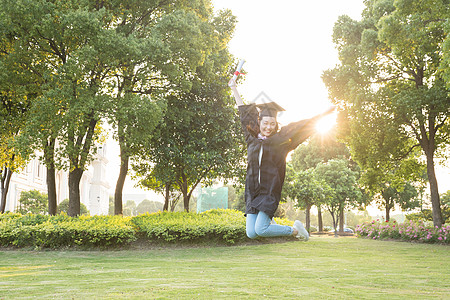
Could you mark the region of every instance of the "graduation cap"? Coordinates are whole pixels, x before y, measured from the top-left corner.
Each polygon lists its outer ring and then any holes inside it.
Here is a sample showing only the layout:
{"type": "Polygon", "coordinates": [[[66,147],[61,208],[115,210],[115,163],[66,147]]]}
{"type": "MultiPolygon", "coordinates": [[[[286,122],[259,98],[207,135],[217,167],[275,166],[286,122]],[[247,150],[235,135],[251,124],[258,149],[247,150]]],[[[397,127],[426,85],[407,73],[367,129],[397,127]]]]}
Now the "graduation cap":
{"type": "Polygon", "coordinates": [[[258,104],[256,105],[259,110],[260,110],[259,115],[261,117],[267,116],[276,118],[279,111],[286,111],[281,106],[274,102],[267,102],[269,103],[258,104]]]}

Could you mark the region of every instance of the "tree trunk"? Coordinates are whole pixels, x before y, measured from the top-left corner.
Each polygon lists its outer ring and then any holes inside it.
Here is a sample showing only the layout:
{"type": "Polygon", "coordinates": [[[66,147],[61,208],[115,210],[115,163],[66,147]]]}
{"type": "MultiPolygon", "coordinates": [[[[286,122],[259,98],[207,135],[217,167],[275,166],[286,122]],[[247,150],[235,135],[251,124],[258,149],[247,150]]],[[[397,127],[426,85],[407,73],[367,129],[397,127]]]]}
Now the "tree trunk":
{"type": "Polygon", "coordinates": [[[183,193],[183,197],[184,209],[186,212],[189,212],[189,202],[190,198],[187,194],[183,193]]]}
{"type": "Polygon", "coordinates": [[[344,232],[345,215],[344,214],[344,206],[342,205],[339,209],[339,232],[343,234],[344,232]]]}
{"type": "Polygon", "coordinates": [[[441,227],[443,223],[442,214],[440,204],[440,200],[437,181],[435,173],[433,154],[430,150],[426,152],[427,160],[427,173],[430,187],[430,191],[432,207],[433,222],[434,226],[441,227]]]}
{"type": "Polygon", "coordinates": [[[165,186],[165,196],[164,194],[165,200],[163,208],[163,211],[168,211],[170,198],[170,186],[171,185],[167,184],[165,186]]]}
{"type": "Polygon", "coordinates": [[[13,172],[10,169],[10,168],[5,167],[4,170],[1,175],[2,175],[1,180],[1,194],[0,209],[0,213],[4,213],[6,208],[6,198],[9,188],[10,180],[13,172]]]}
{"type": "Polygon", "coordinates": [[[309,233],[310,231],[310,227],[311,223],[310,216],[311,205],[308,204],[306,208],[305,215],[306,213],[306,229],[309,233]]]}
{"type": "Polygon", "coordinates": [[[337,219],[339,216],[335,214],[336,211],[329,209],[328,210],[332,218],[332,223],[334,230],[334,236],[337,237],[338,235],[337,228],[338,224],[336,223],[338,223],[337,219]]]}
{"type": "Polygon", "coordinates": [[[385,210],[385,215],[386,221],[389,221],[390,220],[390,216],[391,204],[388,200],[384,200],[386,201],[385,210]]]}
{"type": "Polygon", "coordinates": [[[126,178],[129,166],[129,157],[125,152],[123,148],[122,143],[120,143],[120,152],[121,162],[119,176],[116,184],[114,200],[114,214],[117,215],[122,215],[123,213],[123,203],[122,196],[124,183],[126,178]]]}
{"type": "Polygon", "coordinates": [[[319,226],[318,230],[319,232],[323,232],[323,221],[321,208],[320,204],[317,209],[318,209],[318,228],[319,226]]]}
{"type": "Polygon", "coordinates": [[[75,169],[69,172],[69,203],[68,214],[69,216],[74,217],[80,215],[80,190],[79,186],[83,171],[81,168],[75,168],[75,169]]]}
{"type": "Polygon", "coordinates": [[[181,181],[179,186],[181,186],[181,190],[183,197],[184,210],[187,212],[189,212],[189,205],[190,197],[190,193],[188,193],[188,181],[184,173],[182,171],[181,176],[181,181]]]}
{"type": "Polygon", "coordinates": [[[48,167],[47,168],[47,176],[46,180],[47,184],[48,202],[48,211],[49,215],[56,215],[57,211],[57,198],[56,187],[55,168],[52,163],[52,166],[48,167]]]}
{"type": "Polygon", "coordinates": [[[181,195],[179,195],[175,198],[173,198],[172,202],[171,200],[170,208],[171,212],[175,212],[174,211],[180,199],[181,195]]]}
{"type": "Polygon", "coordinates": [[[57,204],[56,181],[56,170],[54,162],[54,152],[56,140],[55,138],[50,137],[44,145],[44,160],[47,170],[47,174],[46,181],[47,185],[48,203],[48,211],[49,215],[56,215],[57,211],[57,204]]]}

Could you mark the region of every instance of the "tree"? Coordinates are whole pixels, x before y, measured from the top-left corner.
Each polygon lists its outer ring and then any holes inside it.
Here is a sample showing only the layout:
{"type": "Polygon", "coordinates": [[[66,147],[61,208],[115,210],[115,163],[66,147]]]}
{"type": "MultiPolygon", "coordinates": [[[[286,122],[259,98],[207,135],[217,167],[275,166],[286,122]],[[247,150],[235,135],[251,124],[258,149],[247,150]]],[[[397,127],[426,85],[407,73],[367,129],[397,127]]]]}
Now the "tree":
{"type": "Polygon", "coordinates": [[[292,166],[297,171],[301,171],[316,167],[317,164],[325,162],[331,159],[336,159],[343,158],[350,159],[350,152],[344,143],[338,141],[336,128],[325,135],[317,134],[312,136],[309,143],[302,144],[294,150],[292,157],[292,166]]]}
{"type": "MultiPolygon", "coordinates": [[[[185,77],[202,62],[203,54],[199,46],[202,42],[197,36],[199,24],[211,10],[206,1],[169,1],[165,2],[141,1],[99,1],[93,2],[78,0],[69,2],[39,1],[0,1],[4,23],[16,46],[27,69],[40,78],[35,84],[40,90],[41,99],[33,104],[38,117],[28,119],[30,146],[44,151],[44,161],[49,169],[63,168],[69,171],[69,215],[74,216],[80,213],[80,200],[79,185],[82,175],[92,156],[94,143],[101,138],[101,119],[106,117],[113,110],[114,101],[132,98],[140,102],[144,97],[130,97],[137,92],[150,95],[153,77],[161,79],[152,87],[166,88],[161,82],[175,82],[180,85],[186,84],[186,80],[176,80],[185,77]],[[119,77],[126,79],[118,83],[125,88],[122,94],[111,79],[119,77]]],[[[120,125],[120,136],[128,135],[127,125],[120,125]]],[[[140,113],[150,113],[142,103],[132,106],[144,108],[140,113]]],[[[144,118],[148,123],[153,118],[144,118]]],[[[119,185],[124,181],[119,178],[119,185]]],[[[124,149],[124,154],[130,149],[124,149]]]]}
{"type": "Polygon", "coordinates": [[[419,201],[417,198],[418,194],[414,186],[408,183],[405,183],[401,190],[397,190],[394,186],[386,186],[381,193],[380,202],[384,206],[385,210],[385,217],[386,221],[390,221],[390,210],[393,209],[395,204],[398,203],[403,210],[410,209],[414,209],[420,205],[419,201]]]}
{"type": "Polygon", "coordinates": [[[416,150],[408,137],[402,137],[395,131],[391,129],[396,127],[391,125],[397,120],[391,120],[378,111],[368,110],[357,118],[353,120],[355,129],[344,140],[350,141],[352,152],[352,158],[356,161],[362,170],[361,177],[359,181],[380,205],[380,209],[384,208],[386,215],[386,220],[389,220],[389,214],[391,209],[393,209],[395,204],[399,204],[402,209],[412,209],[418,205],[416,187],[421,190],[424,185],[425,172],[426,168],[422,162],[418,159],[419,154],[416,150]],[[373,124],[369,127],[367,124],[373,124]]]}
{"type": "Polygon", "coordinates": [[[323,182],[322,185],[331,189],[326,193],[329,195],[326,199],[324,205],[330,213],[333,219],[333,227],[337,233],[337,225],[339,220],[339,231],[343,233],[344,221],[344,212],[346,207],[356,206],[363,200],[363,194],[357,183],[359,175],[357,171],[354,171],[348,167],[348,161],[340,159],[330,160],[326,163],[317,164],[315,171],[314,171],[317,179],[323,182]]]}
{"type": "Polygon", "coordinates": [[[4,213],[6,206],[6,198],[9,188],[12,173],[20,169],[25,165],[30,153],[21,153],[18,149],[17,144],[17,140],[21,133],[28,115],[29,115],[30,101],[36,97],[37,93],[36,89],[31,83],[35,81],[35,75],[24,67],[24,61],[28,61],[26,57],[22,57],[17,53],[24,53],[21,49],[15,42],[15,37],[6,20],[5,12],[0,9],[0,170],[1,188],[0,213],[4,213]]]}
{"type": "Polygon", "coordinates": [[[65,3],[49,1],[1,1],[0,6],[11,33],[14,37],[15,48],[24,50],[19,52],[26,68],[41,78],[34,84],[40,88],[38,95],[42,101],[32,102],[35,113],[42,112],[41,123],[33,123],[37,118],[30,118],[27,126],[42,131],[42,135],[30,134],[30,146],[41,147],[46,156],[43,162],[58,160],[57,164],[69,170],[69,215],[74,216],[80,213],[79,183],[84,169],[89,161],[91,147],[99,133],[97,126],[101,116],[99,112],[106,103],[101,83],[105,75],[109,70],[107,64],[110,53],[105,41],[120,40],[113,33],[112,25],[115,20],[102,8],[103,3],[91,3],[80,1],[65,3]],[[56,135],[58,139],[59,150],[54,149],[56,135]],[[53,120],[58,120],[58,127],[56,127],[53,120]],[[51,158],[54,154],[58,158],[51,158]]]}
{"type": "Polygon", "coordinates": [[[351,212],[353,211],[348,211],[346,215],[346,223],[349,227],[353,227],[353,229],[358,225],[360,225],[366,222],[368,222],[372,221],[372,217],[369,214],[367,210],[363,210],[365,211],[358,211],[357,213],[351,212]]]}
{"type": "Polygon", "coordinates": [[[231,70],[231,58],[226,48],[229,39],[234,26],[234,18],[227,11],[211,20],[211,29],[216,28],[211,32],[219,32],[220,36],[213,35],[215,42],[215,46],[202,66],[198,67],[195,73],[189,75],[191,79],[192,87],[188,92],[178,91],[166,97],[167,109],[162,121],[156,128],[150,145],[144,149],[144,155],[135,167],[141,177],[156,176],[156,181],[171,185],[182,193],[184,210],[189,211],[189,203],[193,190],[203,181],[206,185],[216,178],[231,178],[242,175],[243,153],[243,147],[239,124],[226,84],[231,70]]]}
{"type": "Polygon", "coordinates": [[[122,193],[125,180],[128,171],[130,158],[139,154],[140,149],[144,146],[151,135],[151,132],[162,116],[162,110],[158,105],[148,97],[141,97],[131,94],[116,100],[117,108],[114,115],[117,122],[117,138],[119,141],[121,163],[114,196],[114,214],[118,215],[122,214],[122,193]]]}
{"type": "Polygon", "coordinates": [[[137,215],[136,204],[136,202],[132,200],[127,200],[127,201],[124,208],[123,213],[124,216],[133,216],[137,215]]]}
{"type": "Polygon", "coordinates": [[[37,190],[31,190],[29,191],[25,191],[21,192],[18,206],[16,212],[23,214],[29,213],[36,214],[45,214],[47,211],[47,201],[48,203],[47,195],[41,193],[37,190]]]}
{"type": "MultiPolygon", "coordinates": [[[[441,210],[442,208],[442,212],[444,223],[448,222],[449,219],[450,221],[450,191],[447,191],[447,192],[440,195],[440,197],[442,205],[441,210]]],[[[409,220],[413,220],[432,221],[433,219],[432,211],[430,209],[421,207],[421,211],[416,213],[412,213],[405,216],[409,220]]]]}
{"type": "Polygon", "coordinates": [[[161,193],[164,197],[163,211],[168,211],[169,209],[173,212],[180,199],[180,193],[175,187],[176,184],[170,174],[172,170],[165,168],[160,164],[158,165],[154,165],[150,170],[147,166],[144,162],[143,164],[138,164],[133,167],[136,172],[136,177],[140,178],[139,183],[142,187],[161,193]]]}
{"type": "Polygon", "coordinates": [[[207,23],[210,16],[209,1],[195,1],[191,2],[171,1],[155,3],[151,1],[143,2],[138,4],[130,1],[129,5],[125,7],[121,6],[116,7],[115,15],[119,15],[120,22],[116,29],[126,37],[128,42],[133,44],[126,56],[117,61],[118,65],[110,80],[111,87],[114,91],[114,99],[109,119],[116,129],[115,137],[119,142],[120,149],[121,165],[115,191],[115,214],[122,214],[122,192],[125,179],[128,172],[130,159],[138,155],[162,116],[163,106],[161,102],[157,103],[152,98],[158,99],[169,90],[189,90],[190,82],[184,74],[191,74],[197,67],[203,63],[204,53],[209,52],[207,39],[209,35],[207,23]]]}
{"type": "Polygon", "coordinates": [[[17,101],[6,95],[2,95],[2,91],[0,91],[0,168],[1,190],[0,213],[4,213],[6,208],[6,199],[12,174],[14,172],[21,169],[25,164],[25,162],[20,154],[14,146],[24,122],[25,113],[24,112],[25,108],[23,108],[24,104],[17,101]]]}
{"type": "Polygon", "coordinates": [[[137,205],[136,209],[136,213],[139,214],[149,213],[153,213],[161,210],[161,205],[162,203],[145,199],[137,205]]]}
{"type": "MultiPolygon", "coordinates": [[[[312,168],[313,169],[320,163],[325,163],[331,159],[345,159],[349,161],[349,165],[354,163],[350,161],[350,154],[348,148],[341,142],[337,138],[338,131],[335,128],[325,135],[317,134],[312,136],[309,143],[300,145],[293,153],[291,163],[292,161],[293,171],[298,172],[305,171],[312,168]]],[[[319,231],[323,231],[322,210],[322,203],[317,198],[316,204],[318,211],[318,223],[319,231]]],[[[322,200],[329,195],[327,188],[325,186],[320,194],[322,200]]]]}
{"type": "MultiPolygon", "coordinates": [[[[418,146],[426,158],[428,180],[430,185],[431,200],[433,209],[433,221],[436,226],[442,226],[442,220],[438,189],[434,166],[434,159],[449,142],[449,89],[444,78],[445,74],[442,70],[446,61],[443,47],[447,44],[445,26],[448,19],[448,1],[372,0],[365,2],[366,6],[361,21],[355,21],[347,16],[340,16],[334,27],[333,39],[338,48],[341,65],[331,70],[324,72],[323,77],[333,101],[338,103],[347,118],[350,148],[357,144],[360,134],[371,132],[378,133],[385,132],[392,142],[400,144],[389,151],[381,151],[376,155],[385,161],[389,161],[385,157],[401,159],[405,157],[418,146]]],[[[379,138],[365,140],[369,147],[376,149],[379,138]]],[[[358,154],[355,149],[352,154],[358,154]]]]}
{"type": "Polygon", "coordinates": [[[292,167],[288,166],[287,171],[286,179],[286,183],[283,187],[283,192],[285,192],[291,199],[295,201],[295,206],[301,209],[305,209],[306,215],[306,229],[310,231],[311,220],[310,219],[310,211],[313,205],[319,206],[321,205],[321,201],[324,197],[323,193],[323,188],[315,178],[313,171],[315,169],[308,169],[304,171],[300,171],[296,172],[292,167]]]}

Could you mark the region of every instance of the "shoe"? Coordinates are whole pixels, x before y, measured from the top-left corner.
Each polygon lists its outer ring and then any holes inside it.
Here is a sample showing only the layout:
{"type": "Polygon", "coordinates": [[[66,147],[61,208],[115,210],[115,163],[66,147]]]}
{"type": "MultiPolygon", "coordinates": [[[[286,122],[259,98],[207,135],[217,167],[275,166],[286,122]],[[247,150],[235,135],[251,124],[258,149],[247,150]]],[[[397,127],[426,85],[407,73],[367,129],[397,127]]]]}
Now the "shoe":
{"type": "Polygon", "coordinates": [[[298,220],[297,219],[294,223],[293,228],[297,230],[298,231],[298,235],[297,233],[296,238],[302,239],[306,241],[310,240],[309,239],[309,235],[303,224],[298,220]]]}

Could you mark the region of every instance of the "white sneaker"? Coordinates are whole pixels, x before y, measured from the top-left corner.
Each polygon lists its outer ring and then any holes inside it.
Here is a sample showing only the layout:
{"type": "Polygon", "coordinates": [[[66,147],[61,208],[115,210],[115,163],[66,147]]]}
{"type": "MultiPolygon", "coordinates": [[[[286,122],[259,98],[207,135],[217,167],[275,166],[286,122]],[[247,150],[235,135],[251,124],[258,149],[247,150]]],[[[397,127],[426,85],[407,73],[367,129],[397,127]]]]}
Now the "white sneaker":
{"type": "Polygon", "coordinates": [[[294,223],[293,228],[297,230],[298,232],[298,234],[296,236],[297,238],[302,239],[306,241],[310,240],[309,239],[309,235],[303,224],[298,220],[297,219],[294,223]]]}

